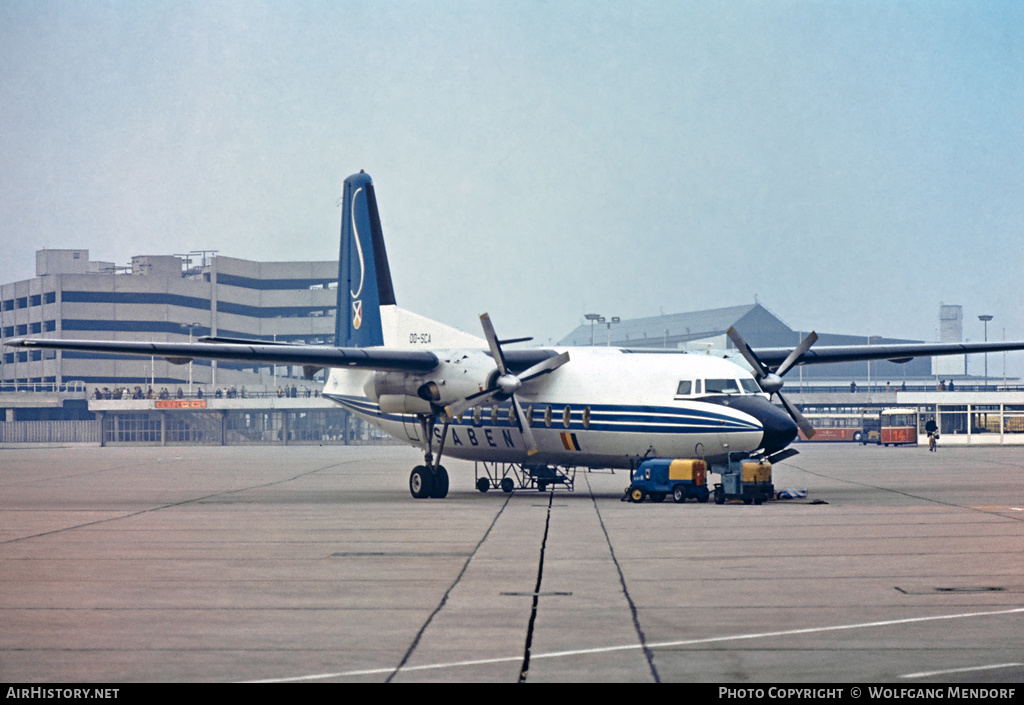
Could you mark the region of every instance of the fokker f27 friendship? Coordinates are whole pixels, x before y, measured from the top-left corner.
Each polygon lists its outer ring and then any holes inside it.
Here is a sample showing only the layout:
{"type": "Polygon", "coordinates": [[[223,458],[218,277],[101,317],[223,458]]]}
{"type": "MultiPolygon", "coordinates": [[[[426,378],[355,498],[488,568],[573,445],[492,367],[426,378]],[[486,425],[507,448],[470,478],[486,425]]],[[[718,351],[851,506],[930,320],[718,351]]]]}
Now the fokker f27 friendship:
{"type": "Polygon", "coordinates": [[[371,178],[361,171],[344,181],[335,346],[291,345],[208,337],[195,343],[110,342],[57,339],[17,339],[7,345],[163,357],[178,364],[197,359],[245,361],[303,366],[308,378],[324,367],[330,371],[322,394],[395,438],[423,448],[426,461],[411,471],[409,485],[414,498],[447,496],[449,475],[440,462],[443,456],[526,468],[635,468],[641,460],[651,458],[704,459],[712,473],[726,466],[731,453],[775,462],[798,452],[790,447],[799,429],[812,436],[813,428],[781,392],[784,373],[799,365],[880,359],[906,361],[915,357],[1024,349],[1024,342],[998,343],[873,345],[811,348],[818,337],[813,332],[794,349],[752,349],[733,328],[728,334],[754,373],[727,359],[678,351],[598,347],[507,349],[518,340],[500,340],[487,314],[481,315],[482,339],[397,307],[371,178]],[[782,409],[770,402],[776,396],[782,409]]]}

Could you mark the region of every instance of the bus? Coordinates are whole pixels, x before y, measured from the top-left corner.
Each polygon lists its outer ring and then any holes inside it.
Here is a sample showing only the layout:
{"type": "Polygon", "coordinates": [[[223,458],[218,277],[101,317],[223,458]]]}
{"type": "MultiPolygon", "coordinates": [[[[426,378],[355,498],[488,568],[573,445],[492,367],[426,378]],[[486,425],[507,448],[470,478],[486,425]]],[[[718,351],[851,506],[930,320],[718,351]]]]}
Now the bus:
{"type": "Polygon", "coordinates": [[[858,408],[824,411],[804,411],[804,416],[815,430],[814,436],[809,440],[801,431],[799,437],[800,441],[823,442],[862,442],[863,437],[865,413],[870,413],[858,408]]]}
{"type": "Polygon", "coordinates": [[[865,444],[870,443],[887,446],[892,445],[916,445],[918,441],[918,413],[916,408],[890,408],[882,410],[872,417],[865,416],[864,428],[861,442],[865,444]]]}
{"type": "Polygon", "coordinates": [[[816,431],[812,439],[807,439],[802,432],[799,436],[801,441],[822,442],[850,442],[866,444],[871,443],[882,445],[916,445],[918,441],[918,412],[916,408],[889,408],[881,409],[859,408],[805,411],[804,416],[816,431]]]}

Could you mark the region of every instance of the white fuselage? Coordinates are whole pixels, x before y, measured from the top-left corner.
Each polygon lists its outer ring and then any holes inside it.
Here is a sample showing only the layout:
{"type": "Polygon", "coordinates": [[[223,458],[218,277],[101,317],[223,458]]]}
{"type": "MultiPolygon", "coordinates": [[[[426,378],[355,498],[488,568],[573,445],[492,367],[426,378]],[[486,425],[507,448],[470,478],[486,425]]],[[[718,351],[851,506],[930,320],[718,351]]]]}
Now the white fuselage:
{"type": "MultiPolygon", "coordinates": [[[[706,458],[709,462],[722,462],[731,451],[751,452],[761,448],[763,428],[756,416],[707,399],[746,395],[762,397],[750,372],[730,361],[699,354],[634,352],[613,348],[567,348],[571,360],[554,372],[524,384],[516,395],[536,439],[538,452],[529,456],[509,401],[491,402],[468,410],[450,424],[443,455],[469,460],[505,463],[624,468],[633,467],[640,457],[706,458]]],[[[431,380],[443,391],[442,406],[485,388],[496,367],[492,358],[480,349],[434,351],[442,362],[436,370],[423,375],[406,375],[407,403],[394,396],[382,397],[374,392],[374,372],[333,369],[323,394],[397,439],[425,448],[422,425],[417,414],[424,402],[413,395],[416,387],[431,380]]],[[[389,386],[378,387],[390,392],[399,373],[389,373],[389,386]]],[[[434,427],[434,449],[442,436],[440,422],[434,427]]]]}

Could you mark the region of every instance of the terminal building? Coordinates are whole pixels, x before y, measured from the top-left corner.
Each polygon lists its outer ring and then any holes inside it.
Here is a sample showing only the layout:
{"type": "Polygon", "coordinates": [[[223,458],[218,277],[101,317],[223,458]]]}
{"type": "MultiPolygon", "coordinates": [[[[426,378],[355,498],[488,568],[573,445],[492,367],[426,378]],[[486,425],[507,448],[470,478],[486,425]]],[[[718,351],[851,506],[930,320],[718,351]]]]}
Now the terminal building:
{"type": "MultiPolygon", "coordinates": [[[[36,277],[0,286],[0,343],[14,337],[35,337],[186,342],[199,336],[216,336],[267,341],[333,343],[338,269],[337,261],[262,262],[219,256],[210,251],[179,255],[135,256],[128,267],[90,260],[88,250],[41,250],[36,253],[36,277]]],[[[65,351],[14,351],[7,347],[0,357],[0,384],[6,387],[59,389],[75,383],[112,389],[199,387],[211,395],[219,388],[275,389],[284,385],[302,385],[301,370],[201,361],[178,366],[163,360],[65,351]]]]}

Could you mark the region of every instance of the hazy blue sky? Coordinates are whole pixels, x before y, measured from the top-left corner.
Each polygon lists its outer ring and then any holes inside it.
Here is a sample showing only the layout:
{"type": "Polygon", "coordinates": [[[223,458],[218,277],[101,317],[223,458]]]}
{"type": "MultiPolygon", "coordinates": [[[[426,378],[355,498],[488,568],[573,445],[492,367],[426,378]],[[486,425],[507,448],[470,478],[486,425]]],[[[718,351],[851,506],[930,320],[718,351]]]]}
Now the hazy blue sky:
{"type": "Polygon", "coordinates": [[[375,181],[400,305],[475,332],[478,313],[489,310],[500,335],[559,339],[588,312],[635,317],[760,301],[794,328],[934,340],[940,302],[964,305],[966,338],[981,340],[980,312],[994,314],[988,337],[1024,338],[1024,2],[823,2],[596,2],[506,0],[502,2],[118,2],[0,1],[0,282],[33,277],[36,248],[88,248],[93,258],[125,264],[133,254],[168,254],[203,248],[256,260],[336,258],[341,181],[362,167],[375,181]]]}

